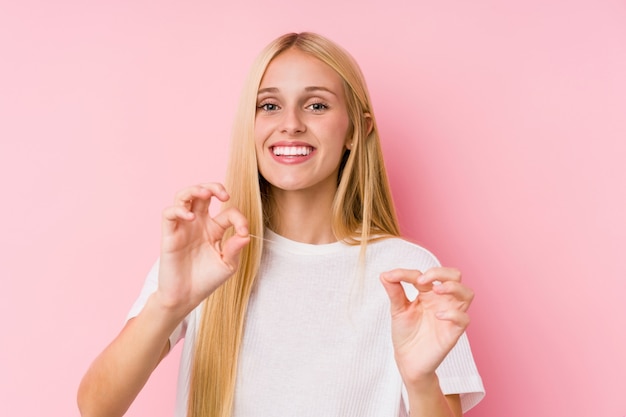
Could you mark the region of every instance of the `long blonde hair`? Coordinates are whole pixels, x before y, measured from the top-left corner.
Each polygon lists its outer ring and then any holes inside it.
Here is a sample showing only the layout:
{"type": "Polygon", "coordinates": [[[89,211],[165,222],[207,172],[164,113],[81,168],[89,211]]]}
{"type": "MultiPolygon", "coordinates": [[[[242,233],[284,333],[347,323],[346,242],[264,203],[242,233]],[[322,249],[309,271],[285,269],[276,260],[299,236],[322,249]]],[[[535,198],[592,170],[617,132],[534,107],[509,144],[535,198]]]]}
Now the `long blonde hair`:
{"type": "MultiPolygon", "coordinates": [[[[232,146],[226,182],[231,198],[225,205],[238,208],[248,220],[250,234],[262,237],[271,200],[269,187],[258,173],[254,142],[254,127],[258,89],[265,70],[274,57],[288,49],[295,48],[315,57],[333,68],[343,80],[348,113],[351,123],[349,131],[353,147],[344,156],[337,190],[332,209],[332,228],[337,239],[352,245],[360,244],[362,255],[372,237],[399,236],[399,229],[384,166],[377,128],[364,78],[356,62],[345,50],[322,36],[307,32],[286,34],[275,40],[262,51],[253,65],[243,90],[232,134],[232,146]]],[[[241,254],[238,268],[234,275],[205,301],[194,353],[188,402],[188,417],[230,417],[233,406],[238,357],[243,334],[247,305],[259,267],[262,251],[262,240],[252,239],[241,254]]]]}

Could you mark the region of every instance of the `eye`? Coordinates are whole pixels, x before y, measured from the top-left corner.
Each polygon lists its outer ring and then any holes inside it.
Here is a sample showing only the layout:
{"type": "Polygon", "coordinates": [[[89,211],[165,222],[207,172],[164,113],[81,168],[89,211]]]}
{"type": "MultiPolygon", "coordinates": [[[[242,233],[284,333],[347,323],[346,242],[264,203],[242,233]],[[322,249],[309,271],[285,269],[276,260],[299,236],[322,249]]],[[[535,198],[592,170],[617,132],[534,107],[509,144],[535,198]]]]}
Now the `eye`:
{"type": "Polygon", "coordinates": [[[258,109],[267,112],[271,112],[275,111],[279,109],[278,105],[273,103],[267,102],[266,103],[262,103],[257,106],[258,109]]]}
{"type": "Polygon", "coordinates": [[[310,109],[315,112],[321,112],[328,109],[328,105],[325,104],[320,102],[316,102],[316,103],[311,104],[307,107],[310,109]]]}

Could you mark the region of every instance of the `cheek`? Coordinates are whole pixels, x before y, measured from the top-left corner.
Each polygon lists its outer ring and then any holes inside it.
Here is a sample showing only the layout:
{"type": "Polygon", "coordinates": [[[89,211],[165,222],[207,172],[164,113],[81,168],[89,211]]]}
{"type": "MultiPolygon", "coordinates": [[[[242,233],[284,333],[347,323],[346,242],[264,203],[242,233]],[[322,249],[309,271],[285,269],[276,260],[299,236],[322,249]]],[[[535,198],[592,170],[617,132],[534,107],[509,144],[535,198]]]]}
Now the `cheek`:
{"type": "Polygon", "coordinates": [[[337,119],[334,124],[333,127],[334,132],[336,132],[337,140],[340,141],[342,145],[346,145],[350,140],[348,136],[350,129],[350,123],[349,119],[346,114],[345,116],[337,119]]]}

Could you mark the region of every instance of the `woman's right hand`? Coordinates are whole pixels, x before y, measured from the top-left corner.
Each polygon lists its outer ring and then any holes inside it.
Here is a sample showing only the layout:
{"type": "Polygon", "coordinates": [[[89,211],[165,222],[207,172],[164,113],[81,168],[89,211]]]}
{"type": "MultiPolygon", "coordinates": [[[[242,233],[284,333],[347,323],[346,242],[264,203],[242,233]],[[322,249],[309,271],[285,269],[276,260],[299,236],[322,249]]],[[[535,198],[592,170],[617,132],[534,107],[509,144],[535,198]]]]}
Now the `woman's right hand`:
{"type": "Polygon", "coordinates": [[[225,203],[230,197],[223,185],[216,183],[206,183],[183,189],[176,196],[174,205],[163,211],[161,252],[159,274],[159,286],[156,294],[163,306],[176,312],[183,316],[189,313],[234,273],[237,267],[239,255],[243,247],[250,242],[247,219],[236,208],[229,208],[212,217],[209,212],[209,206],[213,197],[225,203]],[[225,241],[222,240],[225,232],[233,226],[235,233],[225,241]]]}

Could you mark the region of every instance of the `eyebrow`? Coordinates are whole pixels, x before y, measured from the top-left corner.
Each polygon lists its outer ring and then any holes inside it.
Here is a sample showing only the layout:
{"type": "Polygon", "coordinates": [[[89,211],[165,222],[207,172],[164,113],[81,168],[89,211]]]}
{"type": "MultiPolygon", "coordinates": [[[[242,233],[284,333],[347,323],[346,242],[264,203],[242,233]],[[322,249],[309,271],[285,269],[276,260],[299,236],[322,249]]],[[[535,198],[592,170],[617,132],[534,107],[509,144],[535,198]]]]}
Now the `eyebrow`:
{"type": "MultiPolygon", "coordinates": [[[[311,92],[322,91],[327,92],[331,94],[336,96],[336,93],[325,87],[319,86],[310,86],[303,89],[307,92],[311,92]]],[[[268,88],[263,88],[258,90],[258,94],[257,95],[265,94],[266,93],[278,93],[279,89],[275,87],[266,87],[268,88]]]]}

